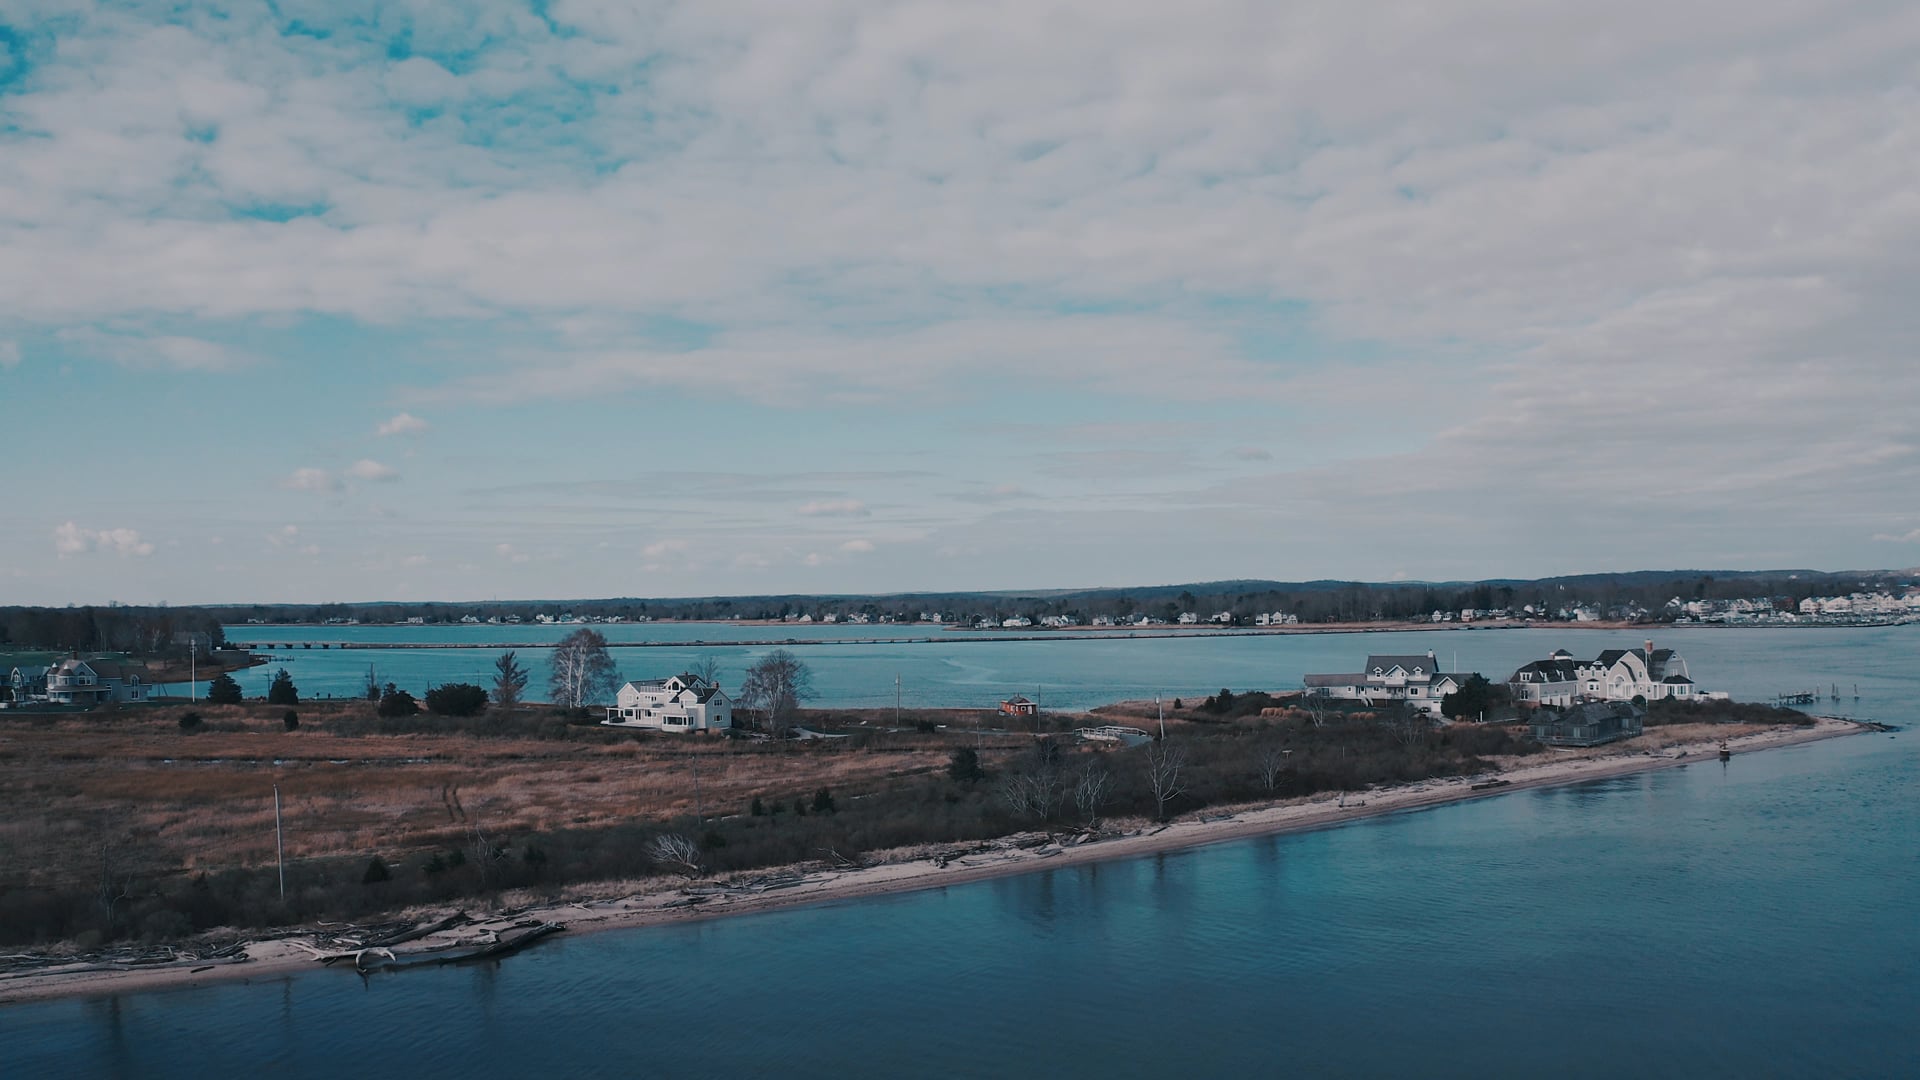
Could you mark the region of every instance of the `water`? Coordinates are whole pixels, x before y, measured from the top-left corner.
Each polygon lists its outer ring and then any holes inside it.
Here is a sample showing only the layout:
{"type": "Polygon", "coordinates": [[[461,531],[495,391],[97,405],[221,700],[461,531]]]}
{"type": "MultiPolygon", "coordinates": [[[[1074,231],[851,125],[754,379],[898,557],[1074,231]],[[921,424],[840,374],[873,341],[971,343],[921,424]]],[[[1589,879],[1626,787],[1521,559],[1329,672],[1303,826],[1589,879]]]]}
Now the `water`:
{"type": "MultiPolygon", "coordinates": [[[[318,970],[257,982],[0,1008],[0,1076],[407,1075],[1120,1075],[1579,1076],[1920,1076],[1920,734],[1911,727],[1672,770],[1508,795],[1298,834],[916,893],[685,925],[557,939],[494,967],[407,972],[361,981],[350,972],[318,970]]],[[[1773,691],[1823,680],[1862,685],[1862,710],[1900,724],[1920,722],[1911,633],[1865,631],[1666,634],[1708,685],[1773,691]]],[[[1372,636],[1290,640],[1299,648],[1388,649],[1372,636]]],[[[1557,635],[1580,653],[1594,635],[1557,635]]]]}
{"type": "MultiPolygon", "coordinates": [[[[895,703],[895,678],[907,708],[989,708],[1013,693],[1035,696],[1048,708],[1082,709],[1119,700],[1205,696],[1221,688],[1295,690],[1306,673],[1355,671],[1368,653],[1435,653],[1447,669],[1478,670],[1496,680],[1562,646],[1584,657],[1609,647],[1637,647],[1647,634],[1564,629],[1470,630],[1384,633],[1093,638],[1019,641],[988,635],[899,626],[770,626],[659,623],[600,627],[615,641],[690,642],[610,651],[624,678],[666,677],[710,656],[720,661],[722,685],[737,689],[747,668],[773,648],[790,647],[812,668],[819,706],[886,707],[895,703]],[[734,640],[763,637],[763,644],[721,646],[690,643],[699,638],[734,640]]],[[[1891,659],[1920,647],[1920,626],[1880,628],[1666,629],[1653,633],[1657,646],[1678,648],[1704,689],[1724,690],[1749,701],[1840,682],[1850,710],[1853,683],[1866,695],[1885,694],[1901,674],[1891,659]]],[[[490,685],[495,652],[486,649],[432,648],[331,650],[275,648],[304,696],[360,696],[371,664],[381,683],[392,681],[418,695],[432,684],[456,682],[490,685]]],[[[557,641],[573,627],[383,627],[275,628],[273,641],[516,642],[557,641]]],[[[547,687],[551,649],[519,650],[537,695],[547,687]]],[[[237,674],[247,695],[263,696],[279,663],[237,674]]],[[[229,627],[232,640],[265,639],[260,627],[229,627]]]]}

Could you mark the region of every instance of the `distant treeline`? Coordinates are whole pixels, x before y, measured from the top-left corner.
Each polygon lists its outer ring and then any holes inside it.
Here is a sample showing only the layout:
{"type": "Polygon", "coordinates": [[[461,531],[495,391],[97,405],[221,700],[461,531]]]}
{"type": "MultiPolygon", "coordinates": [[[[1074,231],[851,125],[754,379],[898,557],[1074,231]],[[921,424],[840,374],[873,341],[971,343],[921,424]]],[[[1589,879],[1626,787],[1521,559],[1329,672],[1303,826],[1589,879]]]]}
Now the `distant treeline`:
{"type": "Polygon", "coordinates": [[[1766,572],[1655,571],[1539,579],[1448,583],[1280,582],[1247,580],[1129,588],[1016,592],[936,592],[877,595],[790,595],[657,599],[617,598],[591,600],[216,606],[204,609],[227,623],[318,623],[334,619],[386,624],[416,618],[429,622],[456,622],[464,618],[532,621],[536,615],[659,620],[764,620],[808,616],[818,622],[828,615],[909,622],[937,612],[947,622],[1069,616],[1086,623],[1097,617],[1147,617],[1171,621],[1190,611],[1205,619],[1224,612],[1243,625],[1261,614],[1287,613],[1306,623],[1407,620],[1442,612],[1507,610],[1519,617],[1531,605],[1534,618],[1551,619],[1576,606],[1587,606],[1610,618],[1667,620],[1674,614],[1664,608],[1669,600],[1769,598],[1788,608],[1806,597],[1893,586],[1906,580],[1888,572],[1837,574],[1805,570],[1766,572]]]}
{"type": "Polygon", "coordinates": [[[1647,571],[1538,579],[1440,583],[1284,582],[1245,580],[1148,587],[1020,592],[959,592],[874,595],[788,595],[658,599],[618,598],[579,600],[218,605],[187,608],[112,607],[0,608],[0,647],[147,652],[184,651],[188,632],[218,645],[221,624],[283,624],[354,620],[363,623],[458,622],[464,618],[533,621],[536,616],[639,620],[765,620],[863,616],[872,621],[913,622],[936,612],[946,623],[1065,616],[1086,624],[1099,617],[1173,620],[1190,611],[1203,620],[1224,612],[1242,626],[1261,614],[1286,613],[1305,623],[1419,620],[1435,612],[1506,611],[1514,617],[1550,621],[1582,606],[1603,618],[1653,622],[1671,621],[1670,601],[1770,598],[1783,610],[1808,597],[1905,587],[1912,576],[1890,571],[1836,573],[1784,570],[1764,572],[1647,571]]]}
{"type": "Polygon", "coordinates": [[[56,608],[0,607],[0,650],[42,650],[88,652],[124,652],[156,657],[186,655],[195,642],[202,652],[225,644],[220,613],[204,608],[89,606],[56,608]]]}

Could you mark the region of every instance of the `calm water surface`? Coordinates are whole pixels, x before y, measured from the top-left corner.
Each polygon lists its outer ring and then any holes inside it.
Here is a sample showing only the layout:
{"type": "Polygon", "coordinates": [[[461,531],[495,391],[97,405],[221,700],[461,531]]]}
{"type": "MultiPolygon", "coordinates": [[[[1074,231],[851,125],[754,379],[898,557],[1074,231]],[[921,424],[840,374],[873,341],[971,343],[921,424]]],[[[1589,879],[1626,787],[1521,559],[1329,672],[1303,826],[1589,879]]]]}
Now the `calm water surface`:
{"type": "MultiPolygon", "coordinates": [[[[720,662],[722,685],[738,687],[748,667],[775,647],[791,647],[813,670],[818,705],[838,707],[891,707],[897,678],[906,707],[990,708],[1014,692],[1037,697],[1045,707],[1086,708],[1123,699],[1206,695],[1220,689],[1298,689],[1305,673],[1357,671],[1368,653],[1435,653],[1448,670],[1478,670],[1499,681],[1522,664],[1564,646],[1579,655],[1640,646],[1643,634],[1561,629],[1291,635],[1148,637],[1011,641],[980,634],[882,626],[739,627],[722,624],[654,624],[602,626],[612,640],[662,642],[660,647],[611,650],[625,679],[673,675],[709,655],[720,662]],[[742,638],[757,634],[775,638],[764,644],[720,646],[682,642],[696,636],[742,638]],[[890,633],[923,640],[870,641],[890,633]]],[[[1855,682],[1864,696],[1888,692],[1902,674],[1892,657],[1920,652],[1920,626],[1865,629],[1669,629],[1656,634],[1658,646],[1681,649],[1701,685],[1751,699],[1840,682],[1849,708],[1855,682]]],[[[435,648],[328,650],[275,648],[303,695],[358,696],[372,664],[380,682],[393,681],[417,694],[432,684],[461,681],[488,685],[496,653],[485,649],[435,648]]],[[[306,639],[428,643],[558,641],[571,627],[377,627],[280,628],[274,640],[280,647],[306,639]]],[[[546,688],[551,649],[520,650],[538,693],[546,688]]],[[[264,695],[278,663],[238,674],[248,695],[264,695]]],[[[230,627],[231,638],[243,641],[260,627],[230,627]]]]}
{"type": "MultiPolygon", "coordinates": [[[[1920,737],[1911,728],[1566,788],[1523,792],[1307,833],[872,900],[671,927],[564,938],[492,967],[359,977],[335,970],[192,990],[0,1008],[0,1076],[337,1076],[1065,1075],[1619,1076],[1920,1076],[1920,737]]],[[[1804,670],[1862,683],[1862,710],[1910,726],[1916,719],[1913,638],[1865,633],[1704,635],[1682,645],[1700,677],[1716,685],[1765,687],[1804,670]]]]}

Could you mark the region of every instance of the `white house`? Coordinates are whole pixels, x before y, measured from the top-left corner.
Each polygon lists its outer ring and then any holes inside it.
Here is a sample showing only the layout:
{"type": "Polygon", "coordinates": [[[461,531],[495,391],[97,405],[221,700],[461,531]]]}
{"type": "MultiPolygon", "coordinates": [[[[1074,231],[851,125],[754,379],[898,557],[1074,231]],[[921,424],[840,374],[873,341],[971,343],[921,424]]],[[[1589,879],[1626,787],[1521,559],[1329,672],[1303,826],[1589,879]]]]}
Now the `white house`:
{"type": "Polygon", "coordinates": [[[1508,681],[1512,698],[1516,704],[1529,707],[1550,706],[1560,708],[1571,707],[1582,694],[1581,685],[1583,680],[1580,665],[1567,650],[1559,649],[1546,660],[1533,661],[1515,671],[1508,681]]]}
{"type": "Polygon", "coordinates": [[[1352,674],[1310,674],[1304,677],[1306,690],[1309,695],[1379,704],[1403,701],[1425,713],[1438,715],[1444,695],[1458,691],[1463,680],[1458,675],[1441,672],[1433,651],[1422,656],[1372,655],[1368,657],[1365,671],[1352,674]]]}
{"type": "Polygon", "coordinates": [[[22,705],[32,701],[44,700],[48,668],[43,665],[15,666],[8,675],[5,685],[8,691],[6,698],[11,704],[22,705]]]}
{"type": "Polygon", "coordinates": [[[677,733],[722,731],[732,727],[732,703],[718,685],[692,673],[683,673],[670,678],[627,682],[618,692],[615,705],[608,708],[603,725],[651,729],[677,733]]]}
{"type": "Polygon", "coordinates": [[[1583,700],[1630,701],[1637,697],[1649,701],[1667,698],[1690,700],[1702,696],[1691,679],[1685,660],[1671,649],[1654,649],[1650,640],[1640,649],[1609,649],[1590,661],[1577,661],[1565,650],[1557,650],[1548,660],[1531,662],[1517,670],[1508,681],[1515,704],[1567,708],[1583,700]]]}
{"type": "Polygon", "coordinates": [[[49,668],[46,673],[46,700],[52,704],[91,706],[110,703],[142,702],[148,700],[150,688],[144,677],[144,668],[114,660],[68,658],[49,668]]]}

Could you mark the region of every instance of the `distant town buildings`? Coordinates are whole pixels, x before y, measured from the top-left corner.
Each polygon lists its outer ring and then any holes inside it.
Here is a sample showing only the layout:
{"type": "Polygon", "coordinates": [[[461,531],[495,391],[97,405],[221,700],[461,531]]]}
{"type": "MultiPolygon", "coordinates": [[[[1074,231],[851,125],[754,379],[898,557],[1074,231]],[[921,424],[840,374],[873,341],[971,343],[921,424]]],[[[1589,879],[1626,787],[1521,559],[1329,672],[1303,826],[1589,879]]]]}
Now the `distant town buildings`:
{"type": "Polygon", "coordinates": [[[1763,597],[1726,600],[1668,600],[1665,613],[1677,625],[1702,624],[1755,625],[1886,625],[1920,621],[1920,588],[1909,588],[1897,594],[1887,590],[1805,598],[1796,603],[1763,597]]]}

